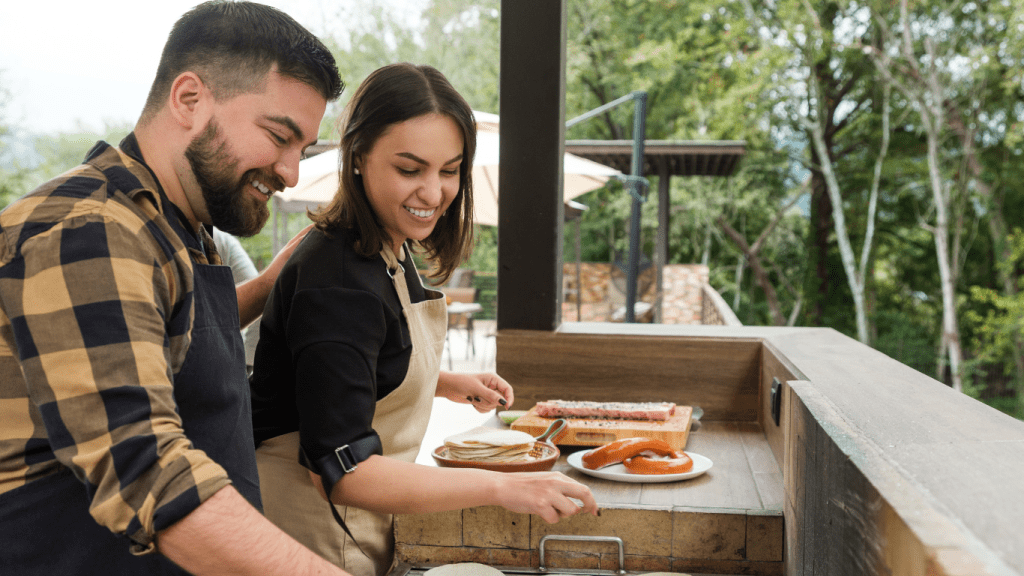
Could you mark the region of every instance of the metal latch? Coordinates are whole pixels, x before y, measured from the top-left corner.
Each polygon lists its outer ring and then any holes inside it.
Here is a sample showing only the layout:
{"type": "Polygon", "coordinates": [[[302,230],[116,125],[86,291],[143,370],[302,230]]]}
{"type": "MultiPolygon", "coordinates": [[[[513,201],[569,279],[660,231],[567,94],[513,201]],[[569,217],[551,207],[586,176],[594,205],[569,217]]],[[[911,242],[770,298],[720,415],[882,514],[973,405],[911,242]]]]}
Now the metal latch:
{"type": "Polygon", "coordinates": [[[781,410],[782,384],[777,377],[774,377],[772,382],[771,393],[771,415],[775,425],[780,426],[781,410]]]}

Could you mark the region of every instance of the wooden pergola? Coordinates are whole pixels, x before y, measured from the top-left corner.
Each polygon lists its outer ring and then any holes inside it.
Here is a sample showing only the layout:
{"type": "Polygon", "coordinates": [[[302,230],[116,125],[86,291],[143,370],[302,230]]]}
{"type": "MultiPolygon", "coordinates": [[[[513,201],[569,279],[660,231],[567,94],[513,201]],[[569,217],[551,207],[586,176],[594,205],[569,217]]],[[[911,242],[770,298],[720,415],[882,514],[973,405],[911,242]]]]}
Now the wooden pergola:
{"type": "MultiPolygon", "coordinates": [[[[700,141],[646,140],[644,144],[644,174],[662,176],[730,176],[734,172],[746,150],[746,141],[700,141]]],[[[571,140],[566,142],[565,151],[617,169],[625,173],[629,173],[632,151],[632,142],[627,140],[571,140]]]]}
{"type": "MultiPolygon", "coordinates": [[[[668,263],[668,233],[670,221],[670,184],[672,176],[690,176],[727,177],[733,174],[746,150],[746,141],[682,141],[648,140],[644,142],[644,157],[642,173],[646,176],[658,176],[658,224],[654,260],[656,271],[656,290],[659,295],[655,311],[655,323],[662,320],[661,294],[663,287],[663,267],[668,263]]],[[[630,173],[632,158],[632,140],[572,140],[565,143],[565,151],[614,168],[626,174],[630,173]]]]}

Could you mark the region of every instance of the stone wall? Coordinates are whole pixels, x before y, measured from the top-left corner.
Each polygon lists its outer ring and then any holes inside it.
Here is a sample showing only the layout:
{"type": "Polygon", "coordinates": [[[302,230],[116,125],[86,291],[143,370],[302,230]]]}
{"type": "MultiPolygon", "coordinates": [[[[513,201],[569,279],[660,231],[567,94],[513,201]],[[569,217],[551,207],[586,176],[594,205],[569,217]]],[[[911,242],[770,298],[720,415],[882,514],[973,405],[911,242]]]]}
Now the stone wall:
{"type": "Polygon", "coordinates": [[[663,288],[664,296],[662,306],[662,324],[702,324],[702,286],[707,283],[709,274],[708,266],[695,264],[691,265],[674,264],[663,267],[663,288]]]}
{"type": "MultiPolygon", "coordinates": [[[[580,287],[576,287],[576,263],[563,264],[563,275],[564,295],[562,317],[563,322],[580,321],[616,321],[614,312],[619,311],[621,317],[625,301],[625,293],[615,286],[612,276],[622,276],[610,263],[593,263],[583,262],[580,269],[580,287]],[[577,297],[579,297],[579,315],[577,315],[577,297]]],[[[670,264],[663,268],[663,305],[662,324],[701,324],[702,296],[702,286],[708,281],[708,267],[703,265],[670,264]]],[[[652,266],[640,275],[639,285],[648,287],[638,296],[637,301],[655,305],[657,300],[656,281],[656,271],[652,266]]],[[[647,313],[637,310],[638,320],[652,321],[654,311],[647,313]]]]}

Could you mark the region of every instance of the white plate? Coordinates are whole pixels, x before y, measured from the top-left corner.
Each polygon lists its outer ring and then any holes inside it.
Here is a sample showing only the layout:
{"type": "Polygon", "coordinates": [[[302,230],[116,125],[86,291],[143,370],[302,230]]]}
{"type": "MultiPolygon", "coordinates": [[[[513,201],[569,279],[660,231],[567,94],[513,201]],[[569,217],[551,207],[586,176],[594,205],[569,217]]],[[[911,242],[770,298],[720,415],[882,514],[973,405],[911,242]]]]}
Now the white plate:
{"type": "Polygon", "coordinates": [[[713,464],[709,458],[692,452],[685,452],[693,461],[693,468],[688,472],[677,474],[636,474],[628,471],[622,463],[607,466],[597,470],[586,469],[582,463],[583,456],[591,451],[577,451],[567,456],[568,465],[585,474],[599,478],[620,482],[635,483],[657,483],[681,481],[699,476],[710,470],[713,464]]]}

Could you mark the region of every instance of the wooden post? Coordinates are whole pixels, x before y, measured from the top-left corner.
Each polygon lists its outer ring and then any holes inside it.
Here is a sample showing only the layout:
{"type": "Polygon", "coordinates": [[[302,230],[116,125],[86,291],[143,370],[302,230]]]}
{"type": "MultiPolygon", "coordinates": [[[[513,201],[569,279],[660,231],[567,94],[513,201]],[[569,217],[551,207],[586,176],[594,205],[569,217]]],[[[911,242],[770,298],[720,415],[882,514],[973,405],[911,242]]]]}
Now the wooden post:
{"type": "Polygon", "coordinates": [[[501,9],[500,148],[498,255],[498,329],[554,330],[561,322],[562,280],[563,179],[566,9],[564,0],[503,0],[501,9]]]}
{"type": "Polygon", "coordinates": [[[670,175],[667,159],[662,156],[655,156],[658,179],[658,225],[655,246],[656,287],[655,317],[654,323],[663,323],[664,291],[663,270],[668,261],[670,214],[671,205],[670,196],[670,175]]]}

